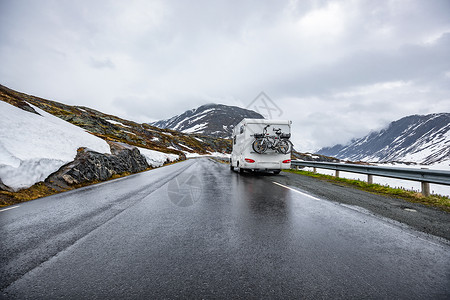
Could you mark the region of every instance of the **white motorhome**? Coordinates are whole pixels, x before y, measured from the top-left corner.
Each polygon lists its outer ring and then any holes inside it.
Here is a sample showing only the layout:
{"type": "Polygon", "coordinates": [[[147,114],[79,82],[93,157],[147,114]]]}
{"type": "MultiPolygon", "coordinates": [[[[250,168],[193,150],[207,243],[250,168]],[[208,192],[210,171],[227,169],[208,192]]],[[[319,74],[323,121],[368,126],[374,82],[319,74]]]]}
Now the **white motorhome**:
{"type": "Polygon", "coordinates": [[[244,170],[257,171],[271,171],[277,174],[283,169],[290,169],[291,165],[291,153],[292,145],[289,140],[291,129],[291,121],[283,120],[249,119],[243,119],[240,123],[235,126],[233,132],[233,146],[230,161],[230,170],[237,168],[241,174],[244,170]],[[281,140],[280,136],[284,141],[288,141],[290,148],[287,153],[283,154],[284,151],[279,151],[276,144],[281,140]],[[255,143],[257,139],[264,144],[265,148],[261,151],[255,143]],[[271,142],[275,141],[275,145],[271,142]],[[267,138],[269,142],[266,143],[267,138]]]}

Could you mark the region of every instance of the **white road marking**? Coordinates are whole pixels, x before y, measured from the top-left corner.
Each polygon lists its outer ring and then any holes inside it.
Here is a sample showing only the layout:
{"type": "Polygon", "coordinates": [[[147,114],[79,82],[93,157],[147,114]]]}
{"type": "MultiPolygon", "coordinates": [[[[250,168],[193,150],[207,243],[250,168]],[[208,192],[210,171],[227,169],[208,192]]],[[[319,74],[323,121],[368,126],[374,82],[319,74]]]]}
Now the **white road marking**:
{"type": "Polygon", "coordinates": [[[11,207],[4,208],[6,209],[1,209],[0,212],[6,211],[9,210],[20,207],[19,205],[11,207]]]}
{"type": "Polygon", "coordinates": [[[283,185],[277,182],[272,181],[274,182],[273,183],[280,186],[293,191],[297,193],[301,194],[310,198],[314,200],[320,201],[321,199],[318,198],[302,192],[293,188],[283,185]]]}
{"type": "Polygon", "coordinates": [[[410,208],[404,208],[405,211],[413,212],[417,212],[417,210],[410,208]]]}

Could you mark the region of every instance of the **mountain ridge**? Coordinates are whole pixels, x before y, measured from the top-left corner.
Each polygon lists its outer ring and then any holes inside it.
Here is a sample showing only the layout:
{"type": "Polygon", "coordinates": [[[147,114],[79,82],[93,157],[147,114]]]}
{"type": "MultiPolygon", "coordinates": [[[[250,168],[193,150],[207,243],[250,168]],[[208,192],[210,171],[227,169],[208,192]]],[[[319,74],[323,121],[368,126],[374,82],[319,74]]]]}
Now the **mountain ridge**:
{"type": "Polygon", "coordinates": [[[181,114],[174,116],[170,118],[149,123],[150,125],[164,129],[170,129],[185,133],[198,133],[214,137],[227,138],[225,139],[231,138],[233,127],[244,118],[250,118],[263,119],[264,117],[260,114],[251,110],[246,109],[235,106],[231,106],[222,104],[209,103],[186,111],[181,114]]]}
{"type": "Polygon", "coordinates": [[[374,131],[361,138],[352,140],[348,145],[335,145],[331,147],[324,147],[316,153],[331,156],[346,160],[359,161],[384,162],[390,162],[394,161],[403,162],[413,162],[427,165],[450,160],[450,113],[434,113],[426,115],[411,115],[392,122],[385,128],[379,131],[374,131]]]}

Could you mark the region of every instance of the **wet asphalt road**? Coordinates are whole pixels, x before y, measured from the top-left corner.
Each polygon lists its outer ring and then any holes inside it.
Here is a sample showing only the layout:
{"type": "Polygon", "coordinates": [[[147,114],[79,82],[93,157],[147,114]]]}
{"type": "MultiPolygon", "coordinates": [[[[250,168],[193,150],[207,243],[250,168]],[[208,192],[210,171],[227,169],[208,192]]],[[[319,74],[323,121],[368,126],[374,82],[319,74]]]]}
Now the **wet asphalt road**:
{"type": "Polygon", "coordinates": [[[107,299],[204,298],[307,298],[450,299],[450,244],[434,238],[369,213],[364,210],[311,196],[298,188],[273,182],[283,182],[283,173],[277,176],[254,175],[231,172],[227,165],[207,159],[196,159],[69,192],[25,203],[16,208],[0,211],[0,251],[1,299],[107,299]]]}

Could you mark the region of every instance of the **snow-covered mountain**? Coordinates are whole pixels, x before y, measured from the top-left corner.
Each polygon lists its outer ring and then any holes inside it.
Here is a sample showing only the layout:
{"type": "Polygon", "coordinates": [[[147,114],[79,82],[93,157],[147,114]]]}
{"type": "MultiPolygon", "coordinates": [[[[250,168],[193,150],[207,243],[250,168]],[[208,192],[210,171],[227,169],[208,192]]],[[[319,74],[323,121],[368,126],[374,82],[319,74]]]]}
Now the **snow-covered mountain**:
{"type": "Polygon", "coordinates": [[[388,127],[378,132],[373,132],[362,138],[354,140],[347,146],[339,145],[323,148],[317,152],[323,155],[336,157],[342,159],[354,161],[389,162],[395,161],[404,162],[413,162],[423,164],[432,164],[450,160],[450,113],[436,113],[438,114],[420,115],[412,115],[391,123],[388,127]]]}
{"type": "Polygon", "coordinates": [[[181,114],[168,119],[150,123],[150,125],[164,129],[170,129],[186,133],[197,133],[216,137],[227,138],[231,138],[233,127],[244,118],[250,118],[263,119],[263,116],[256,112],[234,106],[230,106],[219,104],[206,104],[195,109],[189,110],[181,114]]]}

